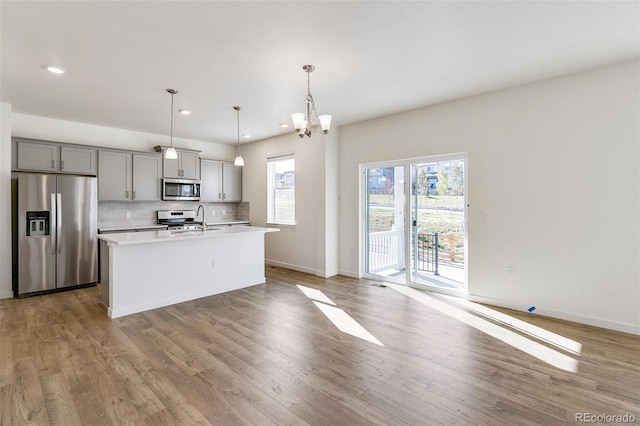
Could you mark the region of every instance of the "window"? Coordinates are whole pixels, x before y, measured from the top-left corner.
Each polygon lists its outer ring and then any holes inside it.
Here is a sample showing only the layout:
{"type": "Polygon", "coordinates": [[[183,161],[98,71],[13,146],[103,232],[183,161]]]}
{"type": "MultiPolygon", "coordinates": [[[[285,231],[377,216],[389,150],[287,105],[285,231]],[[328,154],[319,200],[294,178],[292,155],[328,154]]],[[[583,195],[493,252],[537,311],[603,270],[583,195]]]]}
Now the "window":
{"type": "Polygon", "coordinates": [[[268,192],[267,208],[268,212],[267,222],[276,224],[295,225],[295,160],[293,154],[288,154],[270,157],[267,160],[267,166],[268,174],[267,178],[268,192]]]}

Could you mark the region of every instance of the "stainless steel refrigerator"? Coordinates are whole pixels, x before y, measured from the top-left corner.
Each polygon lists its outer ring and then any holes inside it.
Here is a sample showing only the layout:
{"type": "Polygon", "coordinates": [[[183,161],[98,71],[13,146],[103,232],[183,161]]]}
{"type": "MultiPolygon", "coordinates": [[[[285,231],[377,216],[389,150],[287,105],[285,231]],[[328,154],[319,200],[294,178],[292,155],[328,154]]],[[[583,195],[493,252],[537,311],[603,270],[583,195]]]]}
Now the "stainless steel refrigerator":
{"type": "Polygon", "coordinates": [[[14,277],[14,291],[18,297],[28,294],[96,283],[98,279],[97,260],[97,181],[95,177],[25,173],[18,173],[16,191],[14,201],[17,205],[14,218],[15,243],[17,247],[17,266],[14,277]]]}

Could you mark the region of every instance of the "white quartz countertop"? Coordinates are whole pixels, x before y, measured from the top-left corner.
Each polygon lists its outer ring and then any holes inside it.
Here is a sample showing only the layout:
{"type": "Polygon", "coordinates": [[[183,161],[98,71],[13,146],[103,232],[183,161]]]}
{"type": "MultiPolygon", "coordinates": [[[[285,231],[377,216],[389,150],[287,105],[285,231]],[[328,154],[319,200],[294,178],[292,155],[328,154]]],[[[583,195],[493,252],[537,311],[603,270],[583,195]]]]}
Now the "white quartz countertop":
{"type": "MultiPolygon", "coordinates": [[[[102,227],[99,228],[99,232],[103,233],[112,232],[122,232],[140,230],[162,229],[166,229],[168,225],[164,224],[153,224],[149,225],[136,225],[124,226],[102,227]]],[[[247,225],[251,222],[247,221],[222,221],[218,222],[207,222],[206,226],[219,226],[242,225],[247,225]]]]}
{"type": "Polygon", "coordinates": [[[105,241],[111,245],[127,245],[140,244],[159,243],[197,239],[220,238],[224,238],[236,236],[243,234],[278,232],[280,229],[238,225],[236,226],[220,226],[220,228],[209,228],[205,231],[199,230],[189,231],[175,230],[177,231],[164,230],[137,232],[131,232],[108,234],[97,234],[98,239],[105,241]]]}
{"type": "Polygon", "coordinates": [[[164,228],[165,230],[168,226],[166,225],[151,224],[153,225],[134,225],[128,226],[106,227],[100,227],[98,232],[119,232],[131,230],[148,229],[152,229],[156,228],[160,229],[164,228]]]}

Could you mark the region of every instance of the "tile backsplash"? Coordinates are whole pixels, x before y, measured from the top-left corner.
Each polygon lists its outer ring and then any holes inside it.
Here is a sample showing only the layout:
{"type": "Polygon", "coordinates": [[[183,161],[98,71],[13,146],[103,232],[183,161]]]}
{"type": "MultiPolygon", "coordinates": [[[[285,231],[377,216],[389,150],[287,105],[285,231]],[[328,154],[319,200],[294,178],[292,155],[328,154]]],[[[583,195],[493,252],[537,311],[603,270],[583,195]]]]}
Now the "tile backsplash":
{"type": "Polygon", "coordinates": [[[147,226],[156,224],[156,210],[197,210],[198,205],[202,204],[205,209],[206,219],[207,222],[241,221],[249,220],[249,202],[233,203],[201,203],[174,201],[176,202],[162,201],[154,202],[98,202],[98,228],[102,228],[124,226],[147,226]]]}

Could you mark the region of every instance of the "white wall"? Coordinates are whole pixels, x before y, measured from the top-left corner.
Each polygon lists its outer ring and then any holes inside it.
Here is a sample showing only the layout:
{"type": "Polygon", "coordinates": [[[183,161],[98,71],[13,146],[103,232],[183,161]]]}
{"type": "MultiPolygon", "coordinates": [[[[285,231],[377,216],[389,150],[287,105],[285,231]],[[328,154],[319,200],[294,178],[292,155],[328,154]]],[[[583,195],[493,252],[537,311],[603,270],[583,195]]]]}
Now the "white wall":
{"type": "Polygon", "coordinates": [[[640,190],[640,101],[639,62],[634,61],[342,127],[339,146],[340,178],[339,249],[341,274],[359,274],[358,257],[358,166],[362,163],[468,151],[469,243],[469,298],[519,310],[535,305],[538,313],[640,334],[640,190]],[[486,224],[473,221],[479,211],[486,213],[486,224]],[[515,266],[515,277],[506,278],[506,264],[515,266]]]}
{"type": "Polygon", "coordinates": [[[13,296],[12,289],[12,264],[11,219],[11,127],[11,105],[6,103],[0,103],[0,215],[0,298],[9,298],[13,296]]]}
{"type": "MultiPolygon", "coordinates": [[[[169,135],[159,135],[128,130],[35,116],[17,113],[12,113],[12,136],[69,143],[99,146],[109,148],[123,149],[153,152],[156,145],[169,145],[170,141],[169,135]]],[[[235,146],[179,138],[173,137],[174,147],[188,149],[201,150],[201,158],[206,158],[232,161],[235,157],[235,146]]]]}
{"type": "Polygon", "coordinates": [[[325,277],[332,276],[338,274],[339,252],[338,242],[339,230],[338,216],[339,208],[339,173],[338,160],[339,128],[334,128],[325,138],[325,226],[324,243],[325,277]]]}
{"type": "MultiPolygon", "coordinates": [[[[335,148],[326,156],[327,147],[335,146],[338,142],[323,135],[315,135],[311,138],[300,139],[292,133],[241,146],[241,152],[245,160],[245,166],[243,170],[243,200],[250,203],[250,220],[252,225],[265,226],[267,215],[267,158],[275,154],[295,152],[296,216],[296,227],[282,226],[280,232],[266,235],[266,248],[265,255],[268,263],[322,276],[334,275],[337,271],[337,262],[336,237],[330,237],[327,245],[327,220],[335,220],[335,209],[327,215],[327,176],[336,176],[337,166],[327,173],[327,157],[335,165],[335,148]],[[332,250],[327,259],[327,249],[332,250]]],[[[331,184],[332,197],[336,197],[335,177],[331,184]]]]}

